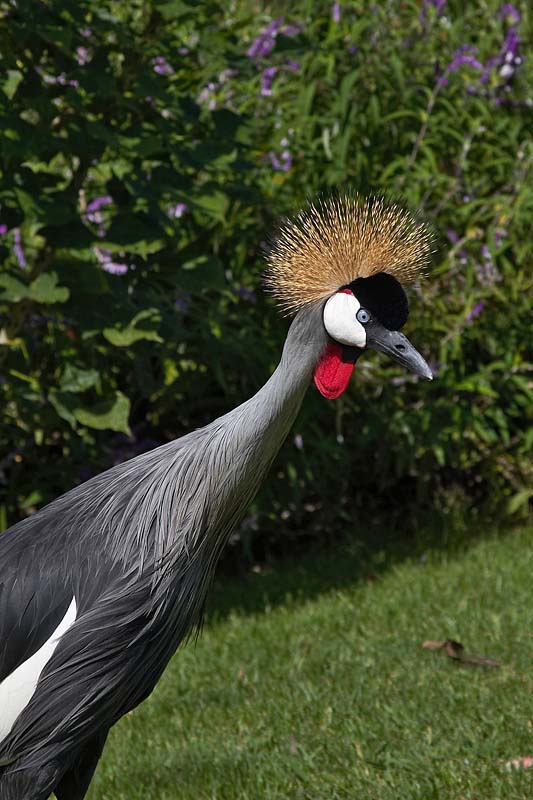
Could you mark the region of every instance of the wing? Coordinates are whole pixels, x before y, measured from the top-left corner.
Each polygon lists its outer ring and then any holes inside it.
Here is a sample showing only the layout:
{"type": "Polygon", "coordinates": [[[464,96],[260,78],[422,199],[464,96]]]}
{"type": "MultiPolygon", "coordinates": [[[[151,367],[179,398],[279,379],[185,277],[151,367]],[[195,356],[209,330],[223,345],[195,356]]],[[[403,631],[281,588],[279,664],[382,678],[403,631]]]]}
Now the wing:
{"type": "MultiPolygon", "coordinates": [[[[168,608],[176,612],[174,574],[164,569],[154,585],[158,573],[152,562],[146,564],[141,557],[121,558],[123,540],[115,533],[129,513],[130,493],[115,491],[122,466],[69,493],[17,525],[0,535],[0,770],[16,761],[18,767],[40,768],[62,752],[71,751],[107,728],[149,694],[184,632],[168,608]],[[93,490],[103,501],[88,509],[93,497],[93,490]],[[114,504],[106,505],[110,493],[114,504]]],[[[131,535],[134,540],[137,529],[132,524],[131,535]]]]}
{"type": "Polygon", "coordinates": [[[6,677],[37,652],[49,638],[64,616],[72,598],[72,593],[62,581],[34,561],[23,557],[26,551],[24,537],[20,537],[14,545],[10,542],[10,553],[6,555],[7,548],[4,543],[8,536],[0,536],[0,652],[0,686],[6,677]]]}
{"type": "Polygon", "coordinates": [[[16,719],[31,699],[42,671],[51,657],[60,638],[75,616],[75,603],[72,589],[54,566],[53,559],[47,559],[41,548],[34,548],[33,526],[23,524],[16,526],[0,536],[0,707],[0,743],[11,729],[16,719]]]}
{"type": "Polygon", "coordinates": [[[191,512],[206,470],[198,440],[210,436],[208,430],[162,447],[119,465],[72,490],[0,536],[0,656],[1,660],[0,719],[9,697],[17,696],[16,706],[0,727],[0,763],[38,767],[106,730],[150,693],[173,652],[197,620],[199,603],[203,598],[212,559],[204,564],[202,552],[193,560],[183,528],[186,524],[189,538],[202,538],[204,506],[201,491],[197,514],[191,512]]]}

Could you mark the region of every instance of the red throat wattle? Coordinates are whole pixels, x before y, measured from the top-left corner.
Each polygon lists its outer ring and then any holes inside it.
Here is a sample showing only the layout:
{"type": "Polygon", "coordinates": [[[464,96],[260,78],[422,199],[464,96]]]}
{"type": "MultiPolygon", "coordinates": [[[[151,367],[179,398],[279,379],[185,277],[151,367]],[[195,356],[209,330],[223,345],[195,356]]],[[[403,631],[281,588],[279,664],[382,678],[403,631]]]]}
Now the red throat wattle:
{"type": "MultiPolygon", "coordinates": [[[[321,395],[328,399],[336,399],[346,390],[353,372],[355,364],[351,362],[346,362],[342,360],[343,348],[341,345],[330,341],[323,355],[314,372],[314,382],[321,395]]],[[[350,289],[346,288],[340,290],[341,293],[352,294],[350,289]]]]}
{"type": "Polygon", "coordinates": [[[353,372],[355,364],[350,362],[342,361],[343,347],[335,342],[330,342],[327,347],[323,355],[314,372],[314,382],[317,388],[324,397],[328,399],[336,399],[346,390],[353,372]]]}

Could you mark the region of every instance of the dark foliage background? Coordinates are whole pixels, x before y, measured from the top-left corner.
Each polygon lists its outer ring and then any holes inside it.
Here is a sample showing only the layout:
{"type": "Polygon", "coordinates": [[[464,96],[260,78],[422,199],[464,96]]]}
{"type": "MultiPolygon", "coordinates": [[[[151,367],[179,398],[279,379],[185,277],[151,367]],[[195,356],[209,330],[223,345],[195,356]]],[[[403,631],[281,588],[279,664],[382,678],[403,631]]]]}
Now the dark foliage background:
{"type": "Polygon", "coordinates": [[[105,467],[203,424],[252,395],[276,366],[287,326],[260,291],[261,245],[281,214],[293,212],[317,191],[345,187],[398,194],[432,220],[441,233],[442,256],[430,279],[414,290],[407,333],[432,363],[437,379],[427,386],[376,356],[360,361],[349,393],[333,404],[312,392],[267,484],[234,542],[247,556],[279,541],[359,529],[385,517],[388,525],[409,527],[433,513],[524,515],[531,495],[531,364],[526,360],[531,337],[533,71],[529,4],[430,2],[343,3],[294,2],[289,14],[251,2],[48,1],[0,1],[1,48],[0,325],[0,530],[105,467]]]}

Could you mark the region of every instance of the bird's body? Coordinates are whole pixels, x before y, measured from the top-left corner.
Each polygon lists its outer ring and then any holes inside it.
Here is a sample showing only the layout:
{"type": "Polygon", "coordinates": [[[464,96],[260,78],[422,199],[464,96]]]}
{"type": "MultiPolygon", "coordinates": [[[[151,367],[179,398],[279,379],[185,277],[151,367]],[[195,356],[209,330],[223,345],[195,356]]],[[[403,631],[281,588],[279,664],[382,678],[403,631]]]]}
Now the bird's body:
{"type": "MultiPolygon", "coordinates": [[[[47,798],[68,760],[76,766],[77,755],[87,748],[92,751],[114,722],[144,699],[152,690],[174,651],[201,617],[205,598],[220,551],[244,514],[294,420],[326,340],[322,326],[316,324],[321,310],[315,306],[301,311],[291,328],[280,364],[268,382],[254,397],[206,427],[115,467],[76,488],[0,536],[0,710],[11,689],[6,679],[43,647],[75,605],[75,616],[44,668],[35,691],[10,727],[6,714],[0,724],[0,761],[11,761],[0,772],[0,799],[47,798]],[[46,766],[50,772],[40,793],[35,793],[35,778],[46,766]]],[[[59,787],[59,800],[83,797],[74,793],[62,794],[59,787]]]]}
{"type": "Polygon", "coordinates": [[[337,397],[346,387],[356,360],[368,345],[386,353],[425,377],[432,376],[426,363],[399,330],[407,318],[407,299],[396,278],[384,273],[379,253],[389,256],[394,274],[411,276],[428,255],[426,231],[405,212],[378,202],[358,205],[351,199],[325,207],[323,216],[299,217],[302,229],[287,228],[273,257],[270,282],[282,304],[298,311],[289,331],[280,364],[266,384],[248,401],[203,428],[109,470],[82,484],[0,536],[0,800],[46,800],[53,791],[59,800],[83,799],[110,727],[149,695],[177,647],[200,621],[215,565],[231,532],[243,517],[293,422],[312,378],[324,397],[337,397]],[[312,279],[306,286],[304,250],[315,267],[312,279]],[[309,234],[313,247],[307,251],[301,241],[309,234]],[[376,223],[388,220],[390,236],[376,223]]]}

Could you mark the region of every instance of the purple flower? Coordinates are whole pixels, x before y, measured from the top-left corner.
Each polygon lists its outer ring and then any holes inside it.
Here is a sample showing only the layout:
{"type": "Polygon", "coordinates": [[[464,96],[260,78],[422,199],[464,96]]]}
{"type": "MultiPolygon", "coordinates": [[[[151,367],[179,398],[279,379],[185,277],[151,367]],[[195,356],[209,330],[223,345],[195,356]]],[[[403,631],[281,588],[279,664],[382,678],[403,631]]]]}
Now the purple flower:
{"type": "Polygon", "coordinates": [[[127,264],[114,262],[112,259],[112,254],[109,250],[97,247],[93,247],[93,251],[102,269],[110,274],[121,275],[127,273],[130,267],[127,264]]]}
{"type": "Polygon", "coordinates": [[[82,66],[86,65],[90,61],[92,56],[88,48],[83,46],[77,47],[75,52],[77,63],[82,66]]]}
{"type": "Polygon", "coordinates": [[[280,29],[281,34],[288,37],[292,37],[298,35],[300,31],[300,26],[293,24],[287,24],[280,29]]]}
{"type": "Polygon", "coordinates": [[[258,59],[266,57],[275,46],[275,39],[284,21],[284,17],[282,16],[270,23],[270,24],[254,41],[247,51],[247,57],[254,59],[258,59]]]}
{"type": "Polygon", "coordinates": [[[296,434],[294,438],[294,442],[295,446],[298,450],[303,450],[304,445],[303,442],[303,438],[300,434],[296,434]]]}
{"type": "Polygon", "coordinates": [[[102,264],[102,269],[107,272],[111,274],[118,275],[122,275],[128,272],[129,269],[129,265],[122,263],[118,263],[110,261],[102,264]]]}
{"type": "Polygon", "coordinates": [[[278,67],[268,67],[263,70],[261,78],[261,88],[260,92],[261,96],[272,96],[272,88],[273,80],[277,72],[278,67]]]}
{"type": "Polygon", "coordinates": [[[483,258],[486,262],[490,262],[491,263],[493,262],[492,255],[489,248],[486,244],[483,244],[480,251],[483,258]]]}
{"type": "Polygon", "coordinates": [[[218,76],[218,82],[222,85],[228,82],[229,79],[238,75],[238,69],[228,68],[221,71],[218,76]]]}
{"type": "Polygon", "coordinates": [[[79,88],[79,81],[72,79],[68,79],[65,73],[61,73],[55,78],[55,80],[53,76],[46,76],[50,78],[49,82],[54,83],[65,86],[70,86],[74,88],[79,88]]]}
{"type": "Polygon", "coordinates": [[[500,10],[499,15],[500,19],[507,18],[514,23],[519,23],[521,18],[520,12],[518,10],[513,4],[509,3],[505,3],[500,10]]]}
{"type": "Polygon", "coordinates": [[[506,230],[502,229],[497,229],[494,234],[494,240],[496,247],[500,246],[502,242],[506,235],[506,230]]]}
{"type": "MultiPolygon", "coordinates": [[[[497,81],[498,85],[496,91],[510,91],[509,83],[517,68],[521,65],[523,60],[519,53],[520,45],[520,40],[518,32],[515,27],[511,27],[506,34],[505,39],[499,54],[489,58],[480,79],[481,83],[486,84],[491,80],[494,70],[497,70],[497,76],[503,80],[497,81]]],[[[497,96],[493,99],[497,105],[502,105],[504,100],[501,96],[497,96]]]]}
{"type": "Polygon", "coordinates": [[[86,211],[88,215],[99,210],[103,206],[112,203],[112,196],[98,196],[87,205],[86,211]]]}
{"type": "Polygon", "coordinates": [[[219,72],[217,81],[211,81],[203,88],[198,96],[197,103],[207,105],[209,110],[213,110],[217,108],[217,102],[216,93],[220,91],[223,87],[226,87],[224,98],[226,102],[230,100],[233,95],[233,91],[227,89],[227,85],[230,79],[238,74],[238,70],[229,68],[219,72]]]}
{"type": "Polygon", "coordinates": [[[105,205],[112,203],[112,199],[111,196],[99,196],[90,202],[87,206],[84,213],[82,214],[82,218],[85,222],[89,221],[97,225],[98,229],[97,233],[99,237],[103,237],[105,234],[104,218],[100,209],[105,205]]]}
{"type": "Polygon", "coordinates": [[[198,96],[197,100],[199,104],[207,105],[208,109],[212,110],[216,109],[217,104],[215,99],[214,94],[217,88],[217,84],[210,82],[203,88],[198,96]]]}
{"type": "Polygon", "coordinates": [[[8,231],[8,226],[4,224],[1,224],[0,227],[0,235],[5,235],[8,231]]]}
{"type": "Polygon", "coordinates": [[[485,307],[485,302],[481,301],[476,303],[469,313],[467,315],[465,319],[466,322],[469,323],[471,322],[479,316],[480,316],[483,311],[485,307]]]}
{"type": "Polygon", "coordinates": [[[274,37],[268,37],[263,35],[256,39],[247,52],[248,57],[253,58],[258,58],[258,59],[266,57],[274,47],[275,44],[274,37]]]}
{"type": "Polygon", "coordinates": [[[357,45],[353,43],[348,46],[348,53],[351,55],[355,55],[358,51],[359,49],[357,45]]]}
{"type": "Polygon", "coordinates": [[[170,76],[175,73],[172,67],[163,56],[157,56],[152,59],[153,69],[157,74],[170,76]]]}
{"type": "Polygon", "coordinates": [[[298,72],[300,69],[300,64],[292,59],[287,59],[286,63],[285,61],[285,66],[289,71],[294,72],[298,72]]]}
{"type": "Polygon", "coordinates": [[[489,247],[485,244],[483,244],[480,249],[480,253],[483,260],[482,263],[476,263],[475,266],[480,282],[484,286],[490,286],[500,279],[500,275],[496,267],[491,253],[489,247]]]}
{"type": "Polygon", "coordinates": [[[442,16],[444,13],[446,4],[446,0],[424,0],[424,4],[425,8],[434,7],[438,17],[442,16]]]}
{"type": "Polygon", "coordinates": [[[483,70],[483,66],[479,60],[474,56],[464,52],[464,48],[460,48],[459,50],[455,51],[453,59],[446,68],[444,73],[438,80],[438,84],[443,85],[447,85],[448,81],[446,76],[458,70],[462,66],[467,65],[479,70],[483,70]]]}
{"type": "Polygon", "coordinates": [[[510,28],[507,33],[505,39],[500,56],[500,64],[499,75],[507,81],[514,74],[516,67],[522,63],[522,59],[519,55],[519,50],[520,40],[516,28],[510,28]]]}
{"type": "MultiPolygon", "coordinates": [[[[453,248],[457,245],[460,240],[459,235],[454,230],[450,228],[446,232],[448,238],[453,248]]],[[[466,264],[467,260],[467,254],[464,249],[460,249],[457,253],[457,257],[461,264],[466,264]]]]}
{"type": "Polygon", "coordinates": [[[452,245],[456,245],[459,240],[459,237],[457,233],[452,229],[448,229],[446,233],[452,245]]]}
{"type": "Polygon", "coordinates": [[[69,80],[66,75],[66,73],[61,73],[56,76],[50,75],[44,72],[40,67],[36,67],[36,71],[40,76],[45,84],[52,85],[70,86],[74,88],[79,88],[79,82],[76,80],[69,80]]]}
{"type": "Polygon", "coordinates": [[[500,63],[500,56],[491,56],[487,61],[482,74],[480,77],[480,82],[483,84],[487,83],[490,79],[493,68],[500,63]]]}
{"type": "Polygon", "coordinates": [[[272,152],[269,155],[272,167],[276,170],[286,172],[290,170],[292,166],[292,157],[289,150],[284,149],[281,154],[279,159],[276,154],[272,152]]]}
{"type": "Polygon", "coordinates": [[[428,14],[428,10],[434,7],[437,17],[443,16],[445,9],[446,4],[446,0],[423,0],[422,7],[418,18],[421,25],[425,26],[428,14]]]}
{"type": "Polygon", "coordinates": [[[276,36],[284,20],[283,15],[270,23],[264,31],[264,35],[271,36],[276,36]]]}
{"type": "Polygon", "coordinates": [[[334,23],[339,23],[341,18],[341,6],[339,2],[335,2],[332,7],[332,19],[334,23]]]}
{"type": "Polygon", "coordinates": [[[505,38],[502,50],[504,55],[505,60],[510,60],[511,57],[515,57],[518,55],[518,51],[520,42],[519,36],[516,28],[512,27],[508,31],[505,38]]]}
{"type": "Polygon", "coordinates": [[[19,228],[13,228],[13,238],[14,240],[13,251],[18,262],[20,268],[25,269],[27,265],[25,254],[22,244],[21,232],[19,228]]]}
{"type": "Polygon", "coordinates": [[[94,247],[93,250],[97,259],[100,264],[110,261],[112,257],[111,251],[98,247],[94,247]]]}
{"type": "Polygon", "coordinates": [[[177,204],[169,209],[169,216],[176,219],[181,218],[188,210],[188,205],[182,202],[177,204]]]}
{"type": "Polygon", "coordinates": [[[92,30],[89,28],[86,27],[80,30],[80,34],[85,38],[90,38],[92,34],[92,30]]]}
{"type": "Polygon", "coordinates": [[[190,305],[191,299],[191,294],[185,291],[179,291],[176,293],[175,306],[176,310],[185,313],[188,311],[190,305]]]}
{"type": "Polygon", "coordinates": [[[188,55],[190,51],[188,47],[181,47],[179,48],[178,49],[178,53],[183,56],[188,55]]]}

